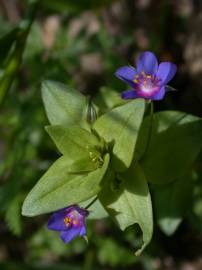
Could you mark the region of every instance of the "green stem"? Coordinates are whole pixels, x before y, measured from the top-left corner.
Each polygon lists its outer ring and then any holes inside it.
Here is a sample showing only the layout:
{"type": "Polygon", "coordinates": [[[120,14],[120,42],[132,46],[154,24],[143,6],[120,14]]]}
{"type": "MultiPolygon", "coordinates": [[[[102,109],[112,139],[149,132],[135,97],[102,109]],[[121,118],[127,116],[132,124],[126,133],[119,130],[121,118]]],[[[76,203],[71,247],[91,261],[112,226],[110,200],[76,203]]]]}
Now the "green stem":
{"type": "Polygon", "coordinates": [[[87,209],[89,208],[97,201],[98,197],[97,196],[84,208],[87,209]]]}
{"type": "Polygon", "coordinates": [[[25,48],[27,37],[36,14],[38,1],[37,0],[34,0],[30,1],[30,6],[27,14],[24,19],[20,24],[18,28],[18,32],[16,41],[13,50],[8,57],[5,63],[4,68],[3,74],[0,80],[0,106],[4,103],[5,99],[10,88],[13,82],[20,67],[22,60],[23,53],[25,48]]]}
{"type": "Polygon", "coordinates": [[[148,136],[145,149],[143,156],[143,158],[145,157],[148,151],[150,142],[151,140],[152,131],[153,125],[154,109],[153,103],[154,102],[150,101],[150,122],[149,127],[148,136]]]}
{"type": "Polygon", "coordinates": [[[93,265],[94,257],[95,257],[93,252],[94,251],[90,249],[87,253],[85,257],[84,266],[83,265],[83,270],[88,270],[93,269],[93,265]]]}

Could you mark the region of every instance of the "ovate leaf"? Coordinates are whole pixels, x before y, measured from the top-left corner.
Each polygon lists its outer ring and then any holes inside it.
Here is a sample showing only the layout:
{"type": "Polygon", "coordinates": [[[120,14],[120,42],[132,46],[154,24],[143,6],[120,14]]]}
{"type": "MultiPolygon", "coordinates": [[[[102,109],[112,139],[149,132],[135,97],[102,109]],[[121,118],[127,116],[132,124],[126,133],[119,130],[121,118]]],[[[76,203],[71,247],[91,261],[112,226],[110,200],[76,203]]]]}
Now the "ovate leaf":
{"type": "Polygon", "coordinates": [[[147,178],[151,183],[164,184],[178,179],[187,173],[190,169],[194,161],[200,152],[202,145],[202,120],[195,116],[180,112],[172,111],[164,111],[166,112],[155,113],[153,122],[151,140],[145,155],[145,149],[149,125],[149,117],[144,120],[138,139],[136,150],[137,152],[135,156],[138,156],[147,178]]]}
{"type": "Polygon", "coordinates": [[[80,126],[76,126],[68,127],[59,125],[55,126],[51,125],[53,126],[48,126],[47,125],[46,130],[54,142],[61,153],[65,155],[76,156],[77,156],[83,152],[85,152],[89,153],[90,149],[96,146],[98,147],[101,146],[101,143],[96,136],[86,130],[79,127],[80,126]]]}
{"type": "Polygon", "coordinates": [[[189,208],[191,203],[193,194],[192,192],[194,183],[193,176],[190,172],[189,174],[185,175],[176,181],[165,185],[158,185],[153,186],[152,197],[153,198],[155,215],[158,223],[162,231],[167,235],[171,235],[175,232],[189,208]]]}
{"type": "Polygon", "coordinates": [[[122,230],[124,230],[128,227],[136,223],[140,226],[143,234],[143,245],[136,253],[138,256],[150,241],[152,236],[153,230],[152,204],[148,187],[147,182],[143,173],[142,169],[137,165],[130,168],[127,172],[119,176],[120,178],[118,182],[121,180],[122,182],[119,188],[115,189],[111,188],[111,183],[105,186],[105,187],[99,196],[101,202],[110,215],[114,218],[122,230]]]}
{"type": "Polygon", "coordinates": [[[49,120],[52,125],[63,125],[67,126],[72,125],[78,124],[77,125],[85,126],[85,120],[86,101],[85,97],[75,90],[60,83],[51,81],[45,81],[42,85],[42,96],[47,116],[49,120]]]}
{"type": "Polygon", "coordinates": [[[107,143],[111,143],[113,146],[112,166],[114,167],[116,171],[122,171],[130,166],[132,160],[139,129],[141,124],[144,112],[145,104],[143,99],[138,99],[129,102],[125,104],[114,109],[98,118],[94,125],[94,128],[101,137],[104,138],[107,143]]]}
{"type": "Polygon", "coordinates": [[[108,167],[109,159],[109,155],[107,154],[104,159],[104,163],[102,167],[95,170],[91,172],[82,174],[71,174],[71,165],[68,166],[69,159],[64,156],[58,159],[49,169],[42,177],[28,195],[24,202],[22,210],[22,214],[26,216],[33,216],[54,211],[65,207],[72,204],[77,204],[90,198],[94,196],[100,191],[101,187],[101,182],[105,174],[108,167]]]}
{"type": "Polygon", "coordinates": [[[100,142],[96,136],[86,130],[79,127],[80,126],[73,126],[69,127],[59,126],[47,126],[46,129],[48,133],[55,143],[57,147],[61,153],[67,156],[73,161],[75,161],[72,168],[72,172],[83,172],[91,170],[98,168],[103,161],[101,152],[104,145],[100,142]]]}

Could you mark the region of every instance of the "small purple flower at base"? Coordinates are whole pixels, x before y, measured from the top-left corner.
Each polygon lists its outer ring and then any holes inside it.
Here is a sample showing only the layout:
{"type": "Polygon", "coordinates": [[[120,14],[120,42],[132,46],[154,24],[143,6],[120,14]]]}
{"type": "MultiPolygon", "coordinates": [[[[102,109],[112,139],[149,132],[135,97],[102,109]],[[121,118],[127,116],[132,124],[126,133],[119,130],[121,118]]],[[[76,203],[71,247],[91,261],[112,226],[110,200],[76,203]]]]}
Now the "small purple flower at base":
{"type": "Polygon", "coordinates": [[[80,236],[85,238],[86,234],[86,229],[85,220],[89,213],[86,209],[81,208],[77,205],[73,205],[55,212],[50,218],[47,226],[49,230],[59,231],[60,232],[60,236],[64,243],[67,243],[77,236],[80,236]]]}
{"type": "Polygon", "coordinates": [[[122,99],[128,99],[143,98],[149,100],[159,100],[163,99],[166,91],[166,86],[169,81],[173,78],[176,73],[177,68],[176,65],[170,62],[163,62],[158,65],[157,57],[151,52],[147,51],[147,52],[142,53],[138,59],[137,64],[137,68],[130,66],[125,66],[118,69],[115,74],[118,78],[124,81],[130,85],[132,89],[122,92],[122,99]]]}

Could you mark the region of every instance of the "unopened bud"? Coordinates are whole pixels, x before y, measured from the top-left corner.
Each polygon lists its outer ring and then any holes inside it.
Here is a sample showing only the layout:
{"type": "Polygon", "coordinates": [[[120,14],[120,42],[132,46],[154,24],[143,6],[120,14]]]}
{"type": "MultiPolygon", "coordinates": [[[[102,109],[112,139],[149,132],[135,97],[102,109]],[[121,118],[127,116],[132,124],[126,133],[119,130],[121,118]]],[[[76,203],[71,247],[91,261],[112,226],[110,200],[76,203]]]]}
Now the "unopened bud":
{"type": "Polygon", "coordinates": [[[92,102],[91,98],[89,98],[87,112],[87,122],[91,124],[94,123],[97,118],[97,115],[96,110],[92,102]]]}

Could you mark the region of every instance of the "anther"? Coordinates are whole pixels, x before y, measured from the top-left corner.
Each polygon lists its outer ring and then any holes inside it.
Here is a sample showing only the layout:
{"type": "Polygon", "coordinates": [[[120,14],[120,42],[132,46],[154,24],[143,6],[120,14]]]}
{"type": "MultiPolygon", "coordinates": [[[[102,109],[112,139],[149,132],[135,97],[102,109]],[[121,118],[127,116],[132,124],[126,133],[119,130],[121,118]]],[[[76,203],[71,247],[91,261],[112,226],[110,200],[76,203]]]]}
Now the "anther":
{"type": "Polygon", "coordinates": [[[64,220],[65,225],[68,226],[71,224],[71,218],[69,217],[65,217],[64,220]]]}
{"type": "Polygon", "coordinates": [[[94,155],[93,152],[90,151],[89,154],[89,155],[91,159],[94,155]]]}
{"type": "Polygon", "coordinates": [[[146,75],[144,71],[142,71],[141,73],[145,78],[146,75]]]}
{"type": "Polygon", "coordinates": [[[74,225],[78,225],[78,220],[73,220],[73,222],[72,222],[74,225]]]}

